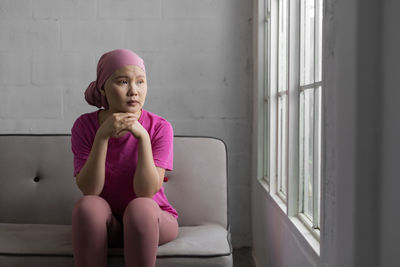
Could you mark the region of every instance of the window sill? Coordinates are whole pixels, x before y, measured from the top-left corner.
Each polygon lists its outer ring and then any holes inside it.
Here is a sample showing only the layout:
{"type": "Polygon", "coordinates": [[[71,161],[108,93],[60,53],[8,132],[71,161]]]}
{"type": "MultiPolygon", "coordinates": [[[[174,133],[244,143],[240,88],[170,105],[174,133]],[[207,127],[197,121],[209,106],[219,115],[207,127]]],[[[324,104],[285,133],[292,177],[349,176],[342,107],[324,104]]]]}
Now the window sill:
{"type": "MultiPolygon", "coordinates": [[[[284,203],[280,197],[270,192],[269,185],[262,179],[257,179],[262,188],[266,191],[267,195],[271,198],[280,209],[286,217],[290,223],[287,225],[292,226],[288,228],[295,231],[291,231],[299,238],[299,241],[302,241],[310,246],[315,254],[315,258],[319,258],[320,254],[320,243],[318,237],[319,233],[312,232],[305,224],[302,220],[296,217],[291,216],[287,216],[287,210],[286,203],[284,203]]],[[[311,230],[314,231],[316,230],[311,230]]]]}
{"type": "Polygon", "coordinates": [[[260,179],[258,180],[261,185],[264,189],[275,202],[281,209],[284,214],[287,214],[287,208],[286,204],[282,199],[281,197],[276,194],[272,193],[271,192],[270,188],[266,181],[264,179],[260,179]]]}

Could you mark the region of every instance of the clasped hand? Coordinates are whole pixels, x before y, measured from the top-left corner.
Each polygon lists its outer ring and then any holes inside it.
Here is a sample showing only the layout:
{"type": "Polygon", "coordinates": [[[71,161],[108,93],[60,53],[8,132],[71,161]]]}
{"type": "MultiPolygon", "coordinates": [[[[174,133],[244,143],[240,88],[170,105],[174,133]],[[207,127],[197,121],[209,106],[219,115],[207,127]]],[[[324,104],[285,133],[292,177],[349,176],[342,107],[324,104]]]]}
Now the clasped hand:
{"type": "Polygon", "coordinates": [[[106,138],[119,137],[126,133],[127,131],[132,133],[136,139],[140,139],[144,136],[148,134],[145,128],[141,124],[138,120],[138,115],[131,113],[114,113],[108,117],[101,125],[98,131],[102,136],[106,138]]]}

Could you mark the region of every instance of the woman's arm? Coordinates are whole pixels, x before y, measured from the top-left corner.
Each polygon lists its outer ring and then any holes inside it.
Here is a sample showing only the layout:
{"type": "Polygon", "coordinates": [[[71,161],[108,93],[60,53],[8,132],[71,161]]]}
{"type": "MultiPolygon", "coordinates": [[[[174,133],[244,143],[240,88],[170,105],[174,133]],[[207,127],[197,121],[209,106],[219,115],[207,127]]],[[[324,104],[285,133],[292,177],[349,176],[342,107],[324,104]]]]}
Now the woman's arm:
{"type": "Polygon", "coordinates": [[[129,128],[129,127],[137,118],[131,114],[123,113],[114,113],[107,118],[101,125],[96,134],[89,156],[81,170],[76,176],[76,181],[79,188],[83,193],[85,195],[100,195],[104,187],[105,175],[105,165],[109,138],[117,136],[124,130],[129,128]]]}
{"type": "Polygon", "coordinates": [[[105,175],[105,165],[107,150],[108,142],[108,138],[103,138],[100,134],[96,134],[91,151],[87,160],[81,170],[76,176],[76,182],[80,190],[82,191],[84,195],[100,195],[104,185],[105,175]]]}
{"type": "Polygon", "coordinates": [[[147,197],[151,198],[154,194],[160,190],[163,181],[165,170],[161,168],[156,167],[154,163],[150,138],[147,132],[142,132],[141,136],[137,135],[138,143],[138,160],[134,177],[134,186],[135,194],[139,197],[147,197]]]}

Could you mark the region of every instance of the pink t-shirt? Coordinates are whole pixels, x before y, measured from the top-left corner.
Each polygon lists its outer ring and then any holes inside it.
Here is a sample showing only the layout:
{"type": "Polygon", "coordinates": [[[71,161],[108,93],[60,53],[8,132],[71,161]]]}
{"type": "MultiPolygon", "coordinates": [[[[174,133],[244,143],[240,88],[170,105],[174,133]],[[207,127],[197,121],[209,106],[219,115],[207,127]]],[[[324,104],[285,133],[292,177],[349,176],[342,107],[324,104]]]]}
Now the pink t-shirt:
{"type": "MultiPolygon", "coordinates": [[[[121,219],[126,207],[132,199],[136,198],[133,187],[133,179],[137,163],[138,147],[138,143],[136,138],[129,133],[119,138],[109,138],[106,160],[105,173],[105,183],[100,196],[106,200],[110,205],[114,215],[121,219]]],[[[156,166],[169,171],[173,169],[173,130],[171,124],[163,118],[143,109],[139,121],[143,127],[148,131],[151,141],[154,162],[156,166]]],[[[89,155],[97,131],[100,126],[98,119],[99,110],[94,112],[83,114],[76,120],[71,130],[71,143],[74,156],[74,177],[78,173],[84,165],[89,155]]],[[[152,198],[159,204],[161,209],[171,213],[175,218],[179,217],[176,211],[169,203],[165,195],[163,186],[152,198]]]]}

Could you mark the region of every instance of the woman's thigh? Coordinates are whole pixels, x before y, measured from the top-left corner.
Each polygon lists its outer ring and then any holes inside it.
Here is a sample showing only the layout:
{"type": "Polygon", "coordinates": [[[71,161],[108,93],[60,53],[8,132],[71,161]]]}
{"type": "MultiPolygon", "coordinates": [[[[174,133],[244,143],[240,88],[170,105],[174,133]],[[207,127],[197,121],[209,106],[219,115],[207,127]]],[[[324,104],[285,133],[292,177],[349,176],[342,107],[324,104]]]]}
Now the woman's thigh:
{"type": "Polygon", "coordinates": [[[136,198],[130,202],[125,210],[124,217],[124,223],[128,223],[133,225],[138,228],[140,232],[145,231],[152,229],[154,229],[148,226],[155,223],[158,225],[158,230],[159,244],[163,244],[170,241],[175,239],[178,233],[178,224],[176,219],[169,213],[161,209],[157,203],[153,199],[149,198],[136,198]]]}
{"type": "Polygon", "coordinates": [[[177,237],[179,229],[177,220],[173,215],[166,211],[160,209],[159,222],[159,245],[169,242],[173,240],[177,237]]]}
{"type": "Polygon", "coordinates": [[[73,215],[73,228],[79,232],[87,233],[91,233],[97,235],[101,233],[92,231],[96,229],[101,229],[100,225],[105,225],[105,229],[107,230],[107,234],[108,244],[112,246],[118,246],[122,244],[123,229],[121,224],[113,214],[109,205],[107,201],[102,198],[98,196],[91,195],[87,195],[78,200],[74,207],[72,217],[73,215]]]}

